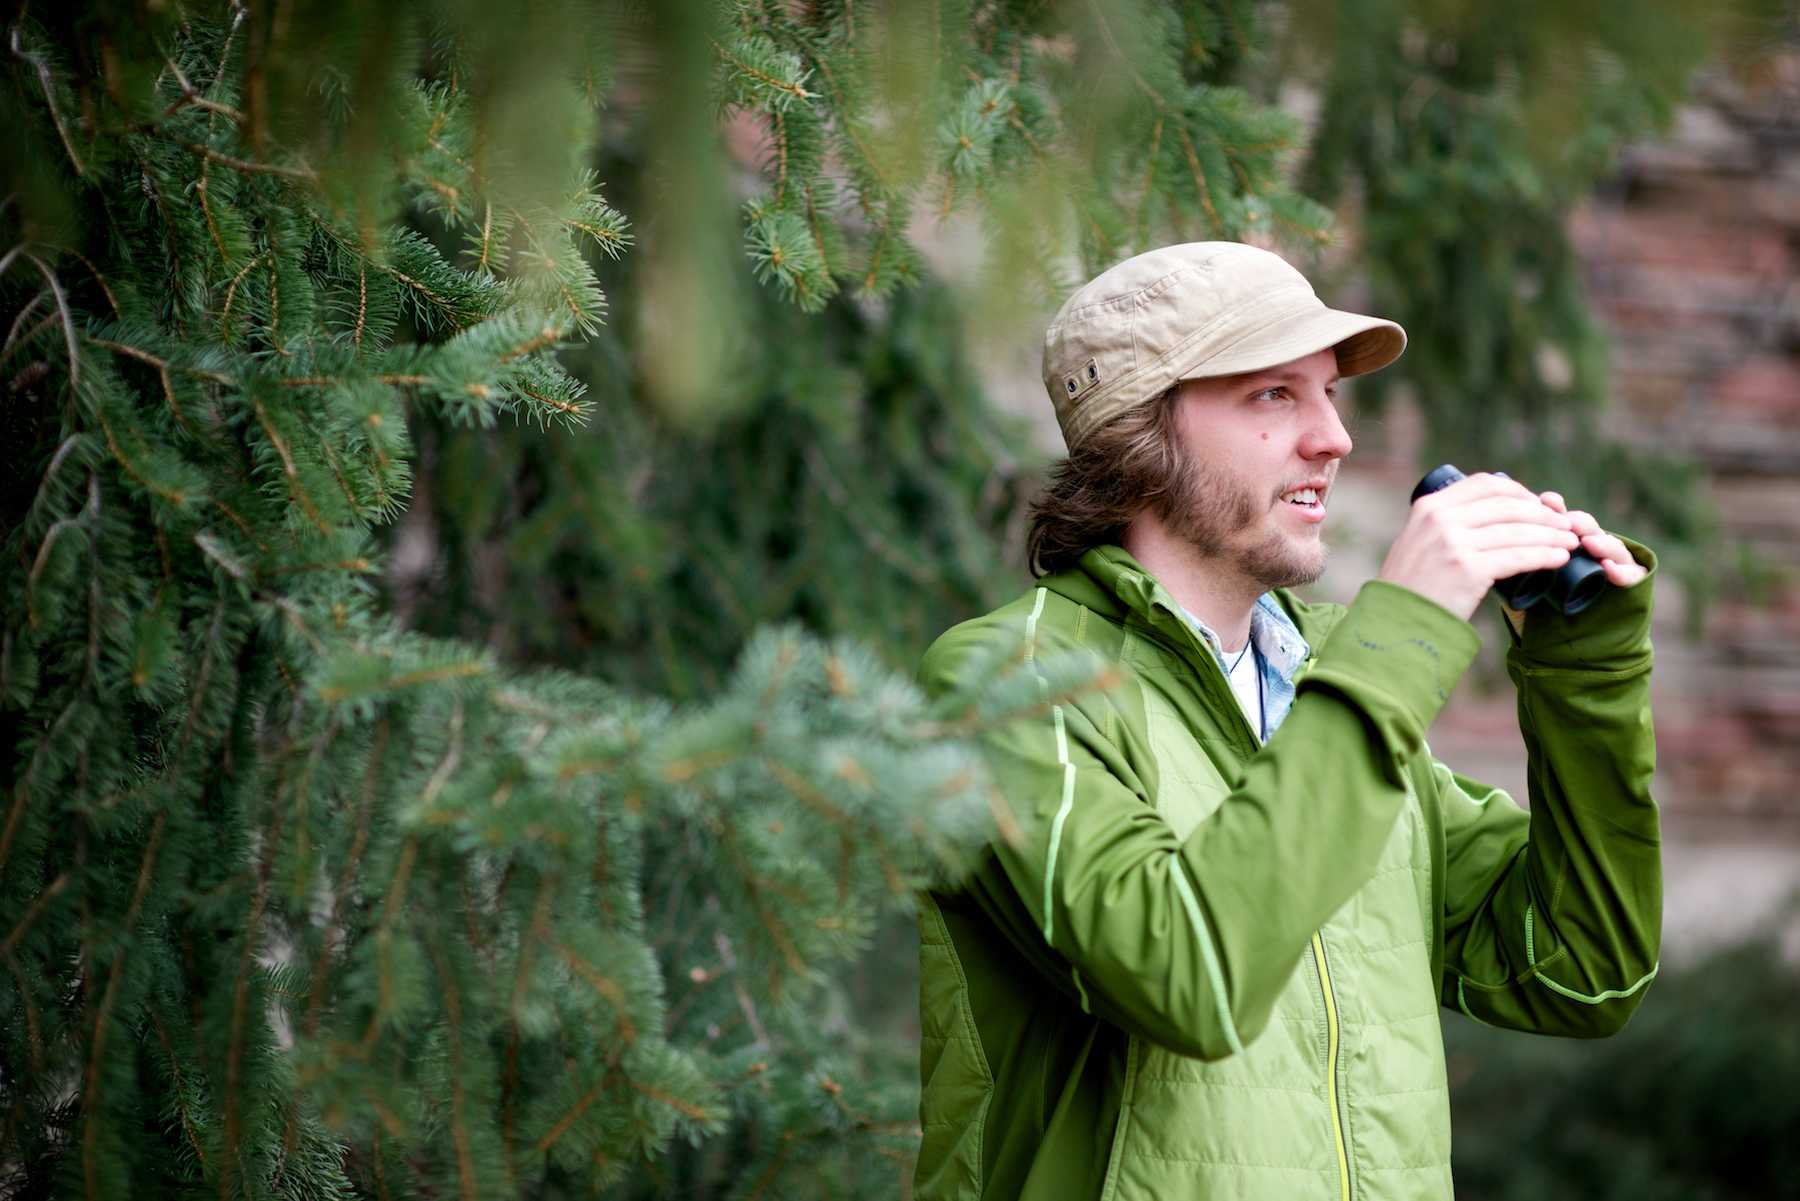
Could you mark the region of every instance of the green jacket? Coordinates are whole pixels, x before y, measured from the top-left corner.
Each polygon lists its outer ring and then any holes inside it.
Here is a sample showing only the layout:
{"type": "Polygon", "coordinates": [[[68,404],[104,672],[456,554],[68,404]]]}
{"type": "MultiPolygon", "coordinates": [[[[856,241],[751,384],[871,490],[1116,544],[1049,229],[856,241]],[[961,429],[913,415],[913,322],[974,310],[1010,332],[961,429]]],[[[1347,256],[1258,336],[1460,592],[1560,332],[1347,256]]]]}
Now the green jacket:
{"type": "Polygon", "coordinates": [[[921,679],[936,694],[1023,642],[1028,667],[1076,647],[1100,654],[1118,673],[1114,687],[1060,699],[983,737],[994,780],[1018,827],[959,889],[921,897],[922,1143],[914,1186],[919,1200],[1450,1198],[1448,1099],[1438,1013],[1441,1004],[1497,1026],[1586,1038],[1620,1030],[1657,970],[1661,907],[1658,812],[1649,792],[1655,754],[1648,704],[1650,585],[1612,591],[1576,619],[1534,610],[1507,658],[1530,762],[1530,812],[1432,758],[1424,734],[1479,646],[1472,626],[1405,588],[1372,580],[1347,609],[1276,595],[1313,649],[1284,723],[1260,749],[1222,672],[1167,592],[1122,549],[1103,546],[1006,607],[946,632],[925,655],[921,679]]]}

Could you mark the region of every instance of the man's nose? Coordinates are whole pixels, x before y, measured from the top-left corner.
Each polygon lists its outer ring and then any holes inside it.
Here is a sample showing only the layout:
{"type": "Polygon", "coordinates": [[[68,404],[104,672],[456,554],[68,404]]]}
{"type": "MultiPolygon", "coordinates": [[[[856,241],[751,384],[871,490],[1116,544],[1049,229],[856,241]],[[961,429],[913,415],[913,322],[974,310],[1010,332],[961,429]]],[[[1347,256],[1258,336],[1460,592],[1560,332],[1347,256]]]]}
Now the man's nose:
{"type": "Polygon", "coordinates": [[[1316,403],[1314,417],[1302,442],[1301,453],[1308,460],[1331,460],[1346,457],[1352,449],[1352,440],[1332,399],[1322,395],[1316,403]]]}

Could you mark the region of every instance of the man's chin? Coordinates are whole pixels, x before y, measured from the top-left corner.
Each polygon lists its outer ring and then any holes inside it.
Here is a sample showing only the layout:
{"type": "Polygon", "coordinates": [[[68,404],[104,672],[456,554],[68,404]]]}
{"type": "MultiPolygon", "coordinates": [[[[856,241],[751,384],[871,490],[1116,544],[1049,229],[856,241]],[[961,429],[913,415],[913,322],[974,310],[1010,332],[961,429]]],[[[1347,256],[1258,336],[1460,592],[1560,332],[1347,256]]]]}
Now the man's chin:
{"type": "Polygon", "coordinates": [[[1324,575],[1323,564],[1291,572],[1275,578],[1264,578],[1265,589],[1305,587],[1315,583],[1324,575]]]}
{"type": "Polygon", "coordinates": [[[1250,556],[1246,563],[1248,573],[1266,589],[1301,587],[1312,584],[1322,577],[1326,568],[1327,550],[1323,543],[1315,541],[1311,546],[1303,549],[1285,545],[1279,548],[1265,547],[1266,554],[1250,556]]]}

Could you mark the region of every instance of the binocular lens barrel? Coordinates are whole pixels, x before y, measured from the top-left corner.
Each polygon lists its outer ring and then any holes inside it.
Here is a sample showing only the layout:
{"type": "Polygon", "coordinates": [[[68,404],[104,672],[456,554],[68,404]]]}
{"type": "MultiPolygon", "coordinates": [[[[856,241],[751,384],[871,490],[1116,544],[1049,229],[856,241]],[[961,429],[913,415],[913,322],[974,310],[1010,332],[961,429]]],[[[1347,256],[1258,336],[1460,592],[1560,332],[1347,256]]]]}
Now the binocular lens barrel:
{"type": "Polygon", "coordinates": [[[1562,606],[1565,614],[1572,616],[1587,608],[1602,596],[1610,584],[1605,575],[1603,566],[1584,551],[1578,549],[1556,574],[1557,587],[1563,597],[1562,606]]]}

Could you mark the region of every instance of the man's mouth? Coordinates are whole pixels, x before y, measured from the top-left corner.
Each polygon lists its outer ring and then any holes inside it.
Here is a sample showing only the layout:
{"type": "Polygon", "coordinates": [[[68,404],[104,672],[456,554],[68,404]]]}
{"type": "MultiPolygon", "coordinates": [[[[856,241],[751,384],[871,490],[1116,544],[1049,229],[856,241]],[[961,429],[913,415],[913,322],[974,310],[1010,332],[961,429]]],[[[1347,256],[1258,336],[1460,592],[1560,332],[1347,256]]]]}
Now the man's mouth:
{"type": "Polygon", "coordinates": [[[1309,512],[1322,512],[1324,508],[1324,491],[1314,486],[1303,486],[1282,493],[1279,498],[1282,502],[1309,512]]]}

